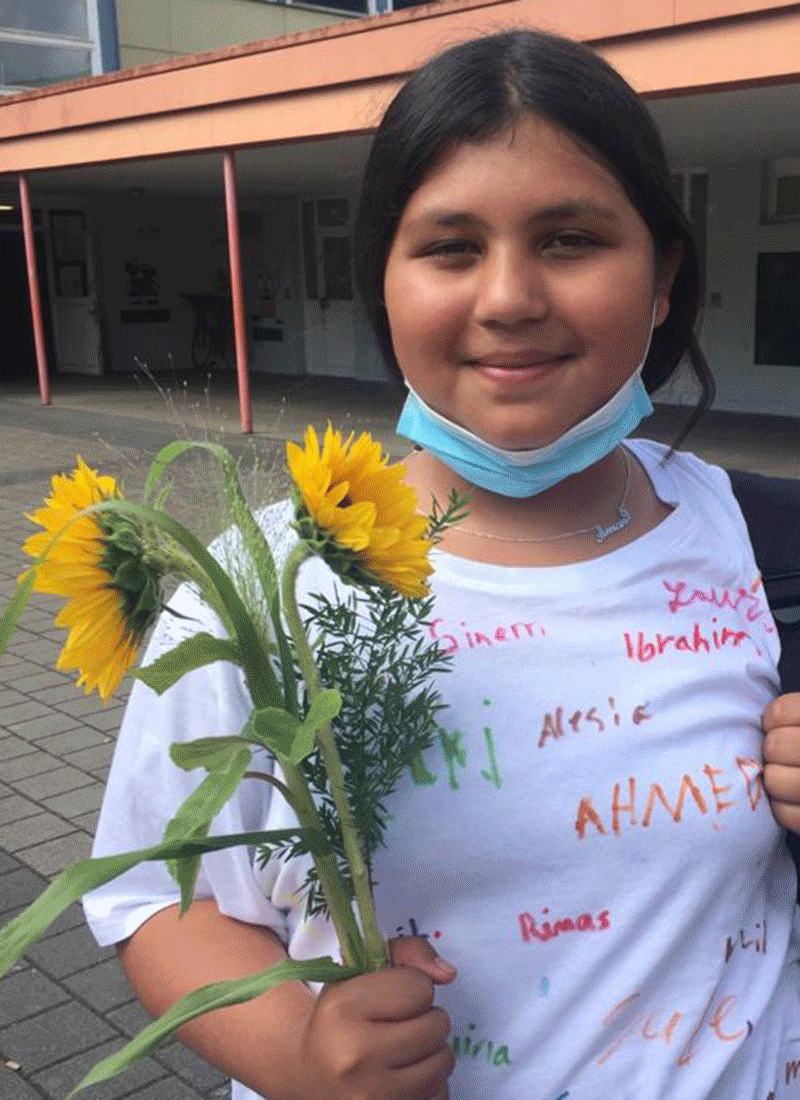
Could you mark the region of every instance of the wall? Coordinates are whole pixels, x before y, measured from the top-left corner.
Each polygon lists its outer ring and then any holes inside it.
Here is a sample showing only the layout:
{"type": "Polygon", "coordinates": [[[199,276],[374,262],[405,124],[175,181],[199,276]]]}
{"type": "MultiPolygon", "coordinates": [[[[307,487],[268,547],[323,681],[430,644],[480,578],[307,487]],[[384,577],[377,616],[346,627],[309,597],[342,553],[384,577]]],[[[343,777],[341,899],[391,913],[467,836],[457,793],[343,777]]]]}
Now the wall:
{"type": "MultiPolygon", "coordinates": [[[[797,367],[755,365],[755,315],[757,254],[763,251],[800,251],[800,224],[759,225],[761,194],[761,161],[747,161],[732,164],[709,166],[708,302],[701,330],[700,341],[717,383],[717,394],[714,407],[721,410],[800,416],[800,347],[797,367]]],[[[658,399],[671,403],[691,403],[695,390],[684,374],[658,395],[658,399]]]]}
{"type": "MultiPolygon", "coordinates": [[[[101,305],[105,326],[108,372],[134,371],[140,363],[152,371],[192,369],[191,348],[196,316],[185,294],[229,293],[226,231],[222,199],[145,194],[137,197],[126,191],[96,195],[91,199],[97,232],[98,280],[103,289],[101,305]],[[132,297],[126,262],[154,268],[148,292],[132,297]],[[169,321],[148,321],[148,311],[169,311],[169,321]],[[123,320],[124,315],[142,318],[133,322],[123,320]]],[[[291,213],[292,201],[280,196],[271,196],[249,204],[258,207],[262,228],[258,239],[247,233],[243,236],[243,271],[249,327],[258,308],[259,274],[281,270],[285,340],[278,344],[250,344],[250,367],[254,370],[276,370],[288,374],[303,374],[304,366],[298,284],[297,238],[291,213]]],[[[230,335],[226,362],[232,370],[235,359],[230,335]]],[[[244,228],[253,222],[244,211],[241,215],[244,228]]]]}
{"type": "Polygon", "coordinates": [[[248,335],[252,369],[258,373],[304,374],[305,370],[304,327],[299,248],[299,217],[296,197],[288,195],[269,195],[257,201],[242,199],[243,210],[240,216],[241,255],[248,324],[248,335]]]}
{"type": "Polygon", "coordinates": [[[128,68],[138,65],[206,51],[228,45],[273,38],[343,21],[354,17],[346,13],[338,14],[282,4],[263,3],[259,0],[117,0],[121,67],[128,68]]]}

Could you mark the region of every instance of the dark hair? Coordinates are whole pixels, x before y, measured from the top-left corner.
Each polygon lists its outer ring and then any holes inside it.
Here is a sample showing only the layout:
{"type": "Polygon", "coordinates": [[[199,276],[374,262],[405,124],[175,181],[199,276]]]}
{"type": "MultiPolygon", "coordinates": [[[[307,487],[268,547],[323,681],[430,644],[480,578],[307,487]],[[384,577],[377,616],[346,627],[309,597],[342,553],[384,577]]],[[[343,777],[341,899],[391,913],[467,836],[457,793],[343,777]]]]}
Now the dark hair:
{"type": "Polygon", "coordinates": [[[683,257],[672,287],[668,318],[654,332],[642,378],[651,393],[671,377],[686,353],[701,387],[701,397],[677,443],[682,441],[713,400],[714,382],[694,331],[701,290],[698,259],[690,223],[675,196],[660,135],[642,99],[610,65],[588,47],[568,39],[536,31],[514,31],[475,39],[448,49],[418,69],[396,95],[377,130],[366,167],[355,231],[355,277],[382,355],[390,371],[399,378],[383,296],[384,275],[389,252],[406,203],[443,156],[462,143],[480,141],[495,135],[526,113],[534,113],[565,131],[612,172],[652,234],[658,264],[679,240],[683,246],[683,257]]]}

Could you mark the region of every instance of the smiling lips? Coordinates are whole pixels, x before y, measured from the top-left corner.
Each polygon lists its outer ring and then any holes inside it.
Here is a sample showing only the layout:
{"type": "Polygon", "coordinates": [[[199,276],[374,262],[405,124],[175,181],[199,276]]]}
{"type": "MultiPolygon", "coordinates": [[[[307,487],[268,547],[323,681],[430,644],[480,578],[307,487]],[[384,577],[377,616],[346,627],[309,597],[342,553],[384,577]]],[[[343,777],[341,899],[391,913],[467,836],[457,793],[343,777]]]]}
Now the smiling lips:
{"type": "Polygon", "coordinates": [[[494,355],[474,360],[469,364],[478,370],[484,376],[494,380],[514,383],[541,378],[561,366],[571,356],[564,354],[545,354],[532,352],[527,353],[494,355]]]}
{"type": "Polygon", "coordinates": [[[504,369],[539,368],[553,365],[562,361],[569,357],[566,353],[546,353],[529,350],[515,353],[505,353],[479,357],[471,362],[475,365],[481,367],[504,369]]]}

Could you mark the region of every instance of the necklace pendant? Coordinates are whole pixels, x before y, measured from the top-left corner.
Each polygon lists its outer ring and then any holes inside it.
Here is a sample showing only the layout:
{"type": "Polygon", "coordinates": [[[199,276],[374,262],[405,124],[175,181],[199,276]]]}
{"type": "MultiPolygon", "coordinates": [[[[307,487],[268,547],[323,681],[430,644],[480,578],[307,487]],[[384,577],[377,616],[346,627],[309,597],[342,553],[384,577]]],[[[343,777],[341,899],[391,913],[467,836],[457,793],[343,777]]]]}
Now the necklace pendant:
{"type": "Polygon", "coordinates": [[[619,520],[614,524],[607,526],[598,525],[596,529],[596,543],[601,544],[610,536],[622,530],[630,523],[631,517],[626,507],[621,505],[618,510],[619,520]]]}

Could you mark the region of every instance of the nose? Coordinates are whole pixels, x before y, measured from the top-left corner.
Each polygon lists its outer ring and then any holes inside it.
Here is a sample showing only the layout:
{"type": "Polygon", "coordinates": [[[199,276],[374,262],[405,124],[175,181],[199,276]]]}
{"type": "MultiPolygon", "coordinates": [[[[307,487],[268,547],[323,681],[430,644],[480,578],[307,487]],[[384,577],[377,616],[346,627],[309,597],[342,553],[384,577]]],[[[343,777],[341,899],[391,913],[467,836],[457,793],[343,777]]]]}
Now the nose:
{"type": "Polygon", "coordinates": [[[546,284],[535,258],[527,252],[523,254],[517,249],[508,248],[490,251],[481,263],[474,307],[475,318],[478,323],[488,327],[507,328],[539,322],[549,314],[549,308],[546,284]]]}

